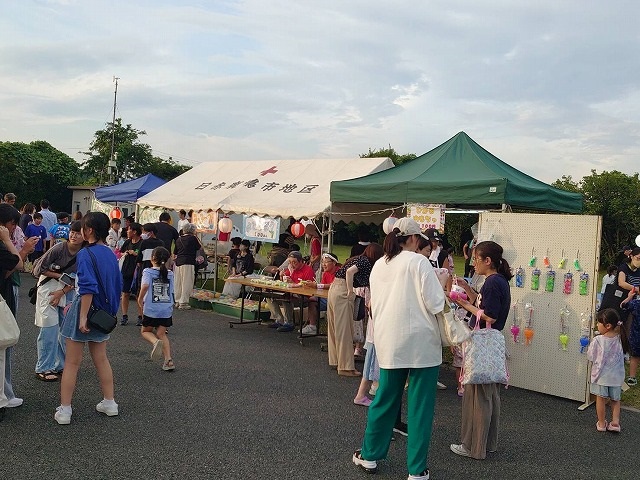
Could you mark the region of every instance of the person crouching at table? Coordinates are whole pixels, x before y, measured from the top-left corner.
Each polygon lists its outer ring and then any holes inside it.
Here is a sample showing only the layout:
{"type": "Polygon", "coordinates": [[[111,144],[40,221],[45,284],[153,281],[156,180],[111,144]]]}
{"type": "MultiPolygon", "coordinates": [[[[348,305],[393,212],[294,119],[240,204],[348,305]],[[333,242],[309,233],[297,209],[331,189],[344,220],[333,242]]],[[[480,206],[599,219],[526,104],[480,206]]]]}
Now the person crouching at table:
{"type": "MultiPolygon", "coordinates": [[[[294,330],[294,318],[293,305],[291,301],[268,299],[267,302],[271,315],[275,320],[273,324],[269,325],[270,328],[276,328],[280,332],[289,332],[294,330]],[[284,316],[280,307],[284,307],[284,316]]],[[[301,253],[298,251],[291,251],[287,257],[288,267],[281,274],[283,280],[289,283],[296,284],[301,281],[313,281],[315,277],[313,270],[310,266],[304,263],[301,253]]]]}

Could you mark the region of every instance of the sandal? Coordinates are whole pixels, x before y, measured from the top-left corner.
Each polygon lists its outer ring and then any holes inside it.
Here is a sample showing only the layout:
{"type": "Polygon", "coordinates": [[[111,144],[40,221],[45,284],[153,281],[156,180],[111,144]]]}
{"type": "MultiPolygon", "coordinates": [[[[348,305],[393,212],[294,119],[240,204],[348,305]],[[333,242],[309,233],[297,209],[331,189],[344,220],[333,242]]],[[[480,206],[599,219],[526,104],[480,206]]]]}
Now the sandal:
{"type": "Polygon", "coordinates": [[[169,359],[165,361],[162,366],[162,370],[167,371],[171,371],[175,370],[175,366],[173,360],[171,359],[169,359]]]}
{"type": "Polygon", "coordinates": [[[632,386],[636,386],[637,384],[637,379],[634,377],[628,377],[626,381],[627,385],[632,386]]]}
{"type": "Polygon", "coordinates": [[[607,431],[617,433],[621,431],[621,428],[619,424],[609,423],[607,426],[607,431]]]}
{"type": "Polygon", "coordinates": [[[360,371],[354,370],[338,370],[338,375],[342,376],[351,377],[359,377],[362,375],[360,371]]]}
{"type": "Polygon", "coordinates": [[[367,407],[369,407],[372,402],[372,400],[365,396],[361,399],[354,399],[353,402],[356,405],[367,407]]]}
{"type": "Polygon", "coordinates": [[[50,371],[45,371],[47,372],[36,372],[36,377],[40,380],[46,382],[54,382],[59,380],[59,376],[54,372],[50,371]]]}
{"type": "Polygon", "coordinates": [[[596,422],[596,428],[598,432],[603,432],[607,431],[608,427],[608,424],[605,420],[604,425],[605,426],[600,426],[600,422],[596,422]]]}

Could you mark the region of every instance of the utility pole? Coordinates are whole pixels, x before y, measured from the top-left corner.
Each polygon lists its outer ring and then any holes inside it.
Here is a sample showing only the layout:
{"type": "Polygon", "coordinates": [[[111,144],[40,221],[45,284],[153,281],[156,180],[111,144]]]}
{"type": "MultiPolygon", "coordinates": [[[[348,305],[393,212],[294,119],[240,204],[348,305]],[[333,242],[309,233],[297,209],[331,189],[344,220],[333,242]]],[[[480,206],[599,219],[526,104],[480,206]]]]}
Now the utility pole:
{"type": "Polygon", "coordinates": [[[117,96],[118,83],[119,77],[114,76],[113,80],[115,83],[114,102],[113,111],[112,130],[111,147],[110,158],[108,164],[108,181],[110,184],[114,184],[113,177],[113,173],[116,167],[116,163],[114,154],[115,132],[115,120],[116,116],[117,96]]]}

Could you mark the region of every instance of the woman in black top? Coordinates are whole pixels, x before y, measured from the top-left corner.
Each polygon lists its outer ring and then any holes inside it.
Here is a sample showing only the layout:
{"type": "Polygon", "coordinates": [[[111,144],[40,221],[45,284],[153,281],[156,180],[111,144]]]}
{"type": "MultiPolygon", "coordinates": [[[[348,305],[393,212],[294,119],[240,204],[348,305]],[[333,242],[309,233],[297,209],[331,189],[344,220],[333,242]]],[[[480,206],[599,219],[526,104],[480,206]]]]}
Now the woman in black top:
{"type": "MultiPolygon", "coordinates": [[[[122,286],[121,306],[122,314],[121,325],[126,325],[128,322],[128,314],[130,295],[135,295],[138,291],[137,286],[139,282],[135,277],[137,260],[141,250],[142,244],[142,226],[136,222],[131,222],[126,232],[127,240],[125,240],[120,249],[121,253],[124,258],[121,260],[122,286]]],[[[142,324],[142,312],[139,310],[137,323],[142,324]]],[[[139,274],[143,273],[140,270],[139,274]]]]}
{"type": "Polygon", "coordinates": [[[195,280],[195,269],[197,252],[202,246],[198,238],[195,236],[196,228],[194,224],[189,223],[183,227],[183,235],[179,237],[176,242],[175,257],[175,267],[174,271],[175,277],[175,300],[179,308],[185,309],[189,308],[189,299],[195,280]]]}
{"type": "Polygon", "coordinates": [[[250,241],[245,239],[241,241],[240,246],[239,252],[236,256],[235,263],[232,267],[232,275],[240,275],[244,276],[252,274],[254,270],[254,258],[252,254],[249,250],[250,246],[250,241]]]}
{"type": "Polygon", "coordinates": [[[353,351],[353,329],[355,293],[353,287],[369,287],[369,278],[373,264],[384,255],[382,247],[378,244],[373,243],[367,246],[363,254],[349,259],[344,264],[336,273],[334,282],[330,286],[328,297],[327,315],[328,325],[328,361],[330,366],[336,367],[338,374],[344,376],[361,376],[360,372],[355,369],[353,351]]]}
{"type": "MultiPolygon", "coordinates": [[[[480,327],[484,329],[487,322],[494,329],[503,330],[508,316],[511,303],[510,288],[508,282],[512,277],[509,264],[503,257],[503,248],[493,241],[479,242],[475,249],[475,262],[476,274],[485,275],[486,279],[479,294],[470,288],[468,284],[459,278],[459,284],[465,289],[470,301],[460,299],[455,302],[474,316],[469,323],[471,327],[475,327],[476,317],[480,311],[480,327]]],[[[500,411],[500,397],[499,392],[500,384],[465,384],[462,402],[462,415],[461,444],[451,444],[450,449],[456,454],[484,460],[487,452],[492,453],[497,451],[498,430],[500,411]]]]}

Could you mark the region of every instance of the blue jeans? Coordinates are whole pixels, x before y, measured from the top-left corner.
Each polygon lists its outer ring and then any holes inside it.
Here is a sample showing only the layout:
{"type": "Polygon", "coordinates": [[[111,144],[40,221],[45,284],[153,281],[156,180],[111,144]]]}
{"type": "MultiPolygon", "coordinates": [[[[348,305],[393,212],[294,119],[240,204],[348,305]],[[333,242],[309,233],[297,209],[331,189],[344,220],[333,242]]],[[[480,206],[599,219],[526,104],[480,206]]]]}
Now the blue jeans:
{"type": "Polygon", "coordinates": [[[327,299],[323,298],[318,298],[318,301],[319,311],[327,311],[327,299]]]}
{"type": "Polygon", "coordinates": [[[35,368],[35,373],[40,373],[50,371],[60,371],[64,369],[64,363],[65,355],[64,348],[60,334],[60,330],[59,325],[54,325],[49,327],[41,327],[37,340],[37,347],[38,359],[35,368]]]}

